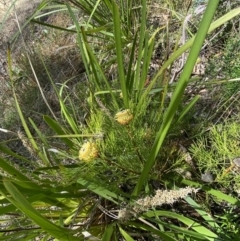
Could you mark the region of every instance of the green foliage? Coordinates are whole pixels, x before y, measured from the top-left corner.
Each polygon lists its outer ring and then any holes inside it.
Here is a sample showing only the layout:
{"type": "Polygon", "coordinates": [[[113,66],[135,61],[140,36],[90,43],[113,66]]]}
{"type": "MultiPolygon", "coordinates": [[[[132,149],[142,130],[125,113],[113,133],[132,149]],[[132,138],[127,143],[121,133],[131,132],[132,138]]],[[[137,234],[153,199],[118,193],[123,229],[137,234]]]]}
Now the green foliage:
{"type": "Polygon", "coordinates": [[[240,231],[239,227],[238,226],[237,220],[237,216],[234,211],[234,208],[230,208],[230,210],[225,210],[224,215],[222,216],[217,217],[218,221],[219,222],[221,231],[225,232],[233,239],[231,240],[237,241],[240,231]]]}
{"type": "Polygon", "coordinates": [[[240,176],[239,171],[237,165],[232,161],[240,156],[239,145],[239,130],[240,126],[238,122],[234,122],[232,123],[220,124],[212,127],[209,132],[207,136],[198,139],[196,143],[192,145],[191,150],[194,159],[202,175],[203,173],[210,172],[213,177],[214,182],[221,184],[222,187],[227,187],[228,190],[232,192],[232,191],[239,192],[239,186],[240,176]]]}
{"type": "MultiPolygon", "coordinates": [[[[73,23],[73,29],[84,65],[87,82],[76,83],[78,92],[73,92],[70,86],[71,78],[57,86],[41,56],[42,63],[58,101],[60,111],[56,114],[48,103],[37,77],[29,54],[27,57],[42,97],[49,111],[43,118],[49,129],[44,134],[32,118],[27,118],[24,114],[19,99],[12,69],[10,49],[8,55],[11,86],[16,107],[24,132],[11,132],[5,129],[0,130],[15,135],[29,154],[24,155],[16,153],[9,149],[5,143],[0,144],[1,155],[0,162],[2,181],[0,185],[1,203],[0,214],[18,216],[19,223],[10,222],[6,237],[19,238],[19,234],[10,232],[10,227],[18,229],[23,227],[30,230],[24,239],[29,240],[38,235],[34,228],[39,229],[44,240],[55,238],[59,240],[85,240],[84,231],[89,231],[92,238],[103,240],[137,240],[145,238],[152,240],[159,238],[163,240],[231,240],[230,235],[223,232],[227,229],[236,236],[238,229],[212,224],[219,221],[213,216],[208,216],[201,201],[191,199],[188,194],[193,192],[197,195],[200,188],[206,196],[210,195],[233,205],[240,206],[237,199],[223,192],[197,182],[186,180],[179,175],[171,176],[175,168],[182,164],[182,159],[178,163],[175,158],[179,154],[175,151],[176,145],[169,134],[181,128],[180,124],[199,97],[194,97],[180,111],[179,106],[182,101],[195,63],[207,34],[239,14],[239,9],[233,10],[211,24],[218,2],[213,0],[209,2],[196,35],[174,51],[153,75],[148,83],[150,65],[153,55],[155,39],[161,29],[149,31],[147,27],[147,1],[142,0],[140,6],[138,1],[79,1],[71,0],[59,2],[60,5],[47,5],[44,1],[38,9],[54,7],[61,10],[67,10],[73,23]],[[169,78],[164,77],[167,70],[185,52],[190,50],[189,55],[177,84],[169,84],[169,78]],[[195,213],[177,214],[169,206],[184,198],[186,202],[184,208],[192,208],[195,213]],[[32,164],[29,169],[15,163],[16,159],[32,164]],[[88,17],[79,19],[76,11],[81,9],[88,17]],[[109,79],[109,68],[114,65],[114,78],[109,79]],[[98,52],[99,48],[93,40],[97,40],[105,51],[98,52]],[[194,216],[197,211],[199,219],[194,216]],[[167,95],[171,95],[169,103],[167,95]]],[[[217,175],[216,181],[223,185],[231,181],[228,177],[228,161],[239,155],[237,148],[239,144],[238,125],[223,126],[220,134],[217,126],[210,131],[211,151],[199,141],[191,148],[200,171],[204,172],[206,168],[217,175]],[[236,138],[235,142],[228,142],[232,138],[236,138]],[[219,159],[225,163],[217,163],[219,159]]],[[[32,17],[38,18],[36,12],[32,17]]],[[[60,28],[50,25],[56,29],[60,28]]]]}
{"type": "Polygon", "coordinates": [[[235,79],[238,81],[232,82],[226,82],[222,87],[224,94],[226,97],[226,99],[229,98],[235,94],[240,90],[239,87],[239,79],[240,73],[239,69],[240,69],[239,63],[240,59],[239,51],[240,47],[240,43],[239,38],[237,38],[233,36],[230,36],[226,44],[222,54],[218,57],[214,58],[210,64],[209,68],[211,68],[211,72],[216,75],[216,71],[220,72],[221,77],[227,79],[235,79]]]}

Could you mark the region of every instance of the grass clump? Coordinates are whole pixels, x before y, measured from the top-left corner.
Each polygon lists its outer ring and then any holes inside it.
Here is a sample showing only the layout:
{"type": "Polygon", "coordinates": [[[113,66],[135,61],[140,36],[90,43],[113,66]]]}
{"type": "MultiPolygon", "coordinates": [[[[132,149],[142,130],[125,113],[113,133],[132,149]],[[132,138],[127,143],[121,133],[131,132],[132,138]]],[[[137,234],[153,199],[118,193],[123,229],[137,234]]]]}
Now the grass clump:
{"type": "MultiPolygon", "coordinates": [[[[236,163],[229,162],[239,154],[235,149],[238,144],[228,143],[229,138],[236,137],[237,126],[233,125],[219,134],[212,128],[210,140],[212,153],[198,141],[191,148],[196,165],[183,145],[185,138],[181,132],[184,121],[191,120],[188,115],[199,97],[187,98],[185,95],[194,65],[197,60],[208,31],[213,31],[215,27],[224,24],[227,20],[218,19],[210,25],[219,1],[210,1],[202,18],[196,36],[183,43],[180,47],[175,43],[175,47],[166,53],[163,58],[163,64],[151,72],[155,39],[162,30],[169,36],[168,20],[162,29],[148,29],[147,2],[123,1],[60,1],[58,5],[44,5],[45,7],[68,10],[70,27],[63,25],[61,30],[74,32],[84,67],[84,76],[74,71],[74,79],[68,71],[65,79],[58,80],[58,73],[50,68],[48,49],[38,51],[39,55],[26,53],[25,59],[31,67],[26,77],[30,75],[30,71],[46,107],[46,111],[42,110],[44,129],[39,126],[39,120],[27,113],[21,106],[21,95],[9,60],[10,83],[17,111],[24,133],[1,128],[2,132],[13,135],[21,141],[26,152],[18,153],[10,149],[5,141],[0,144],[0,166],[2,170],[2,184],[0,188],[2,208],[0,212],[6,215],[10,213],[19,218],[18,223],[12,222],[5,232],[7,238],[12,237],[17,241],[23,237],[9,228],[22,229],[25,240],[32,240],[40,236],[47,240],[85,240],[85,236],[99,240],[211,240],[232,240],[238,231],[226,233],[226,226],[220,226],[220,222],[216,215],[208,215],[205,203],[201,198],[211,196],[220,207],[223,202],[240,207],[237,197],[217,186],[232,181],[226,177],[236,163]],[[175,70],[174,64],[184,52],[187,59],[179,76],[175,75],[175,83],[171,82],[171,72],[175,70]],[[217,175],[216,187],[206,186],[199,177],[207,171],[217,175]],[[52,106],[47,95],[48,87],[53,93],[58,112],[52,106]],[[214,160],[213,155],[224,161],[225,172],[214,160]],[[76,9],[81,9],[86,15],[79,19],[76,9]],[[39,72],[35,71],[39,59],[41,68],[39,72]],[[212,158],[212,162],[206,163],[206,157],[212,158]],[[98,53],[99,45],[104,49],[98,53]],[[22,163],[14,163],[17,158],[22,163]],[[184,155],[179,155],[180,149],[184,155]]],[[[226,14],[225,18],[230,19],[239,12],[235,10],[226,14]]],[[[174,4],[170,4],[170,12],[174,13],[174,4]]],[[[33,21],[40,23],[35,13],[33,21]]],[[[61,62],[56,61],[58,67],[63,68],[61,62]]],[[[165,38],[167,45],[172,38],[165,38]]],[[[184,5],[184,12],[190,6],[184,5]]],[[[50,26],[55,30],[60,27],[50,26]]],[[[181,16],[175,13],[172,17],[181,16]]],[[[8,57],[11,58],[9,49],[8,57]]]]}
{"type": "MultiPolygon", "coordinates": [[[[221,51],[213,56],[213,58],[209,61],[208,65],[207,74],[213,78],[214,78],[218,75],[223,79],[236,79],[239,77],[238,66],[238,62],[239,56],[238,52],[239,48],[239,42],[238,38],[234,35],[238,33],[233,32],[235,33],[231,36],[227,36],[229,37],[226,41],[225,45],[221,47],[221,51]]],[[[238,81],[237,81],[233,83],[226,83],[226,87],[228,86],[235,85],[237,86],[238,81]]],[[[228,92],[226,93],[227,97],[231,97],[231,95],[235,93],[234,92],[228,92]]],[[[238,90],[238,89],[235,89],[236,90],[235,94],[238,90]]]]}
{"type": "Polygon", "coordinates": [[[199,139],[196,143],[192,145],[190,150],[194,158],[199,169],[201,174],[208,172],[209,175],[212,175],[212,181],[221,184],[222,188],[226,188],[230,193],[235,192],[239,193],[239,182],[238,159],[240,154],[238,146],[239,146],[239,123],[237,122],[221,124],[212,127],[206,137],[199,139]]]}

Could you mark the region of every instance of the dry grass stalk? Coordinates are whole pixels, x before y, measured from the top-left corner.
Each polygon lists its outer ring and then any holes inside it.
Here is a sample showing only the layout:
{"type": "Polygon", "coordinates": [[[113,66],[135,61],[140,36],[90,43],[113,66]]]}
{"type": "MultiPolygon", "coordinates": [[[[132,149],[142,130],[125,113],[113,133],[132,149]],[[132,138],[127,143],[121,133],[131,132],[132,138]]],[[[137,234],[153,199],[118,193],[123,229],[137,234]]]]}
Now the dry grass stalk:
{"type": "Polygon", "coordinates": [[[152,208],[152,207],[161,206],[164,204],[172,204],[180,199],[181,199],[185,198],[188,194],[194,192],[195,194],[198,190],[199,189],[188,187],[184,187],[186,188],[181,188],[177,190],[157,190],[155,196],[152,197],[148,196],[144,198],[138,199],[133,206],[129,206],[119,211],[118,218],[123,221],[125,220],[129,220],[132,216],[136,216],[136,215],[148,210],[152,208]]]}

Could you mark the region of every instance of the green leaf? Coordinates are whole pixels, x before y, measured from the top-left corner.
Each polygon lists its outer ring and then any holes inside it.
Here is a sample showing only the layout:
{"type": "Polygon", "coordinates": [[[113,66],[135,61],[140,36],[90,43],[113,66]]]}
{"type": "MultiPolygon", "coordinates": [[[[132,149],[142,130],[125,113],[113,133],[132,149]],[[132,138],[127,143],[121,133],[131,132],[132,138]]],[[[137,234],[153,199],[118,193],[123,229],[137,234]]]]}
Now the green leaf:
{"type": "Polygon", "coordinates": [[[12,151],[8,148],[5,146],[0,144],[0,151],[6,154],[16,158],[24,162],[24,163],[28,163],[28,164],[32,162],[32,161],[20,155],[19,155],[12,151]]]}
{"type": "Polygon", "coordinates": [[[147,12],[146,5],[147,5],[145,1],[142,1],[141,16],[141,21],[139,37],[138,50],[138,57],[136,66],[136,70],[134,83],[135,85],[135,89],[139,89],[138,93],[137,94],[136,101],[138,101],[139,97],[142,92],[143,87],[146,80],[146,77],[148,69],[147,61],[148,51],[148,34],[146,31],[146,10],[147,12]],[[144,58],[143,63],[142,62],[142,57],[144,58]],[[144,40],[145,42],[145,48],[144,45],[144,40]]]}
{"type": "Polygon", "coordinates": [[[100,186],[97,184],[93,182],[91,182],[82,178],[78,178],[77,183],[81,184],[82,186],[95,193],[101,197],[113,202],[116,204],[119,204],[118,201],[124,201],[124,199],[120,196],[119,195],[112,192],[105,188],[100,186]]]}
{"type": "Polygon", "coordinates": [[[146,231],[146,230],[153,234],[157,235],[163,239],[165,241],[180,241],[176,239],[175,239],[165,232],[163,231],[161,231],[152,227],[138,222],[139,223],[135,222],[127,222],[127,226],[128,225],[132,227],[135,227],[141,230],[146,231]]]}
{"type": "Polygon", "coordinates": [[[112,89],[109,84],[109,82],[106,77],[103,70],[98,61],[92,50],[87,41],[87,38],[85,34],[85,32],[82,28],[82,34],[86,50],[90,64],[91,65],[94,76],[93,81],[95,84],[97,88],[97,90],[101,90],[102,84],[103,83],[105,83],[106,87],[107,88],[109,93],[111,94],[115,107],[119,107],[118,106],[115,95],[113,95],[114,91],[112,89]]]}
{"type": "Polygon", "coordinates": [[[134,83],[135,72],[132,71],[132,70],[134,66],[134,58],[135,52],[137,48],[137,43],[138,33],[136,33],[132,44],[131,51],[130,59],[128,63],[128,67],[126,79],[126,87],[128,91],[130,96],[132,96],[133,87],[134,83]]]}
{"type": "Polygon", "coordinates": [[[58,226],[54,224],[45,218],[41,216],[39,212],[35,210],[27,200],[18,190],[9,180],[5,179],[4,178],[3,182],[6,189],[9,193],[11,196],[11,198],[7,197],[7,199],[23,213],[31,219],[44,230],[51,235],[56,238],[65,241],[77,241],[80,239],[71,235],[70,230],[65,229],[58,226]]]}
{"type": "MultiPolygon", "coordinates": [[[[4,215],[4,214],[6,215],[8,213],[13,212],[17,209],[16,208],[14,205],[10,204],[11,205],[4,206],[0,208],[0,215],[4,215]]],[[[31,203],[37,201],[39,201],[45,198],[47,196],[44,194],[40,194],[42,193],[38,194],[29,198],[28,199],[29,202],[31,203]]]]}
{"type": "MultiPolygon", "coordinates": [[[[192,229],[196,231],[196,232],[201,235],[196,235],[200,237],[204,237],[204,238],[212,241],[216,240],[217,237],[218,239],[218,235],[214,233],[210,230],[206,228],[200,224],[195,221],[188,218],[182,215],[167,211],[150,211],[144,214],[145,217],[150,217],[161,216],[165,217],[174,218],[188,226],[189,231],[191,229],[192,229]]],[[[182,229],[183,234],[185,230],[186,229],[182,229]]],[[[157,220],[156,221],[157,223],[157,220]]]]}
{"type": "Polygon", "coordinates": [[[149,174],[155,162],[155,159],[163,143],[171,125],[174,116],[176,112],[191,74],[201,48],[204,41],[214,14],[220,0],[214,1],[209,1],[198,31],[195,39],[194,40],[193,46],[190,51],[188,58],[176,88],[171,99],[171,101],[165,113],[164,112],[163,122],[157,135],[149,156],[141,174],[138,182],[134,189],[133,196],[138,196],[144,184],[147,180],[149,174]]]}
{"type": "Polygon", "coordinates": [[[195,202],[190,196],[188,196],[184,198],[195,210],[197,212],[201,215],[201,217],[207,221],[207,223],[215,229],[218,228],[220,231],[221,229],[217,223],[211,215],[204,211],[202,207],[195,202]]]}
{"type": "MultiPolygon", "coordinates": [[[[186,51],[192,46],[196,37],[196,35],[189,40],[181,47],[177,50],[173,52],[173,53],[169,58],[163,65],[155,76],[152,80],[148,87],[142,96],[139,102],[139,105],[143,105],[142,104],[146,97],[152,89],[158,79],[169,66],[186,51]]],[[[210,33],[218,27],[224,24],[235,17],[240,14],[240,8],[235,8],[237,9],[232,10],[223,16],[212,23],[209,28],[208,33],[210,33]]],[[[215,81],[218,82],[219,82],[219,80],[215,81]]]]}
{"type": "Polygon", "coordinates": [[[67,96],[64,100],[63,97],[63,92],[65,85],[66,84],[63,84],[60,89],[58,99],[59,97],[59,103],[61,108],[61,112],[67,121],[72,130],[75,134],[78,134],[80,132],[78,126],[76,122],[76,120],[74,120],[74,114],[73,116],[74,110],[73,108],[73,113],[70,112],[68,107],[65,105],[65,101],[67,98],[67,96]]]}
{"type": "Polygon", "coordinates": [[[35,19],[32,19],[31,22],[34,23],[44,26],[49,27],[53,29],[61,30],[64,31],[72,33],[76,33],[76,30],[68,29],[69,28],[64,28],[54,25],[39,21],[35,19]]]}
{"type": "Polygon", "coordinates": [[[118,67],[119,81],[120,81],[123,98],[125,108],[129,108],[129,98],[126,86],[125,76],[123,62],[122,42],[121,29],[120,21],[120,17],[118,7],[114,0],[113,3],[113,13],[114,31],[114,35],[116,47],[117,61],[118,67]]]}
{"type": "Polygon", "coordinates": [[[180,122],[183,118],[190,110],[196,103],[199,99],[200,97],[200,95],[196,95],[190,102],[182,111],[176,122],[180,122]]]}
{"type": "Polygon", "coordinates": [[[204,185],[201,184],[190,180],[183,179],[179,181],[181,182],[181,183],[189,186],[196,187],[200,188],[209,194],[210,194],[216,197],[220,200],[222,200],[227,201],[227,202],[237,206],[240,207],[240,202],[239,200],[224,193],[220,191],[214,189],[208,186],[204,185]]]}
{"type": "Polygon", "coordinates": [[[17,181],[15,182],[20,181],[19,183],[24,187],[32,189],[40,189],[41,191],[41,187],[40,187],[30,179],[26,176],[24,175],[19,171],[9,164],[10,162],[0,157],[0,167],[6,172],[12,176],[13,176],[14,179],[17,179],[15,180],[11,180],[14,181],[12,182],[17,181]]]}
{"type": "Polygon", "coordinates": [[[36,228],[32,228],[34,229],[27,231],[29,230],[22,230],[24,231],[17,230],[17,232],[12,231],[12,234],[11,231],[5,230],[3,230],[7,232],[5,232],[5,236],[0,237],[0,241],[8,241],[12,240],[17,241],[25,241],[34,240],[35,237],[39,237],[39,233],[35,232],[32,232],[36,230],[36,228]]]}
{"type": "Polygon", "coordinates": [[[119,226],[119,230],[122,235],[125,239],[127,241],[133,241],[135,240],[131,238],[131,236],[120,227],[119,226]]]}
{"type": "Polygon", "coordinates": [[[38,136],[46,148],[47,147],[49,146],[47,140],[46,141],[45,135],[42,134],[42,133],[34,122],[30,117],[29,120],[31,124],[36,132],[38,136]]]}
{"type": "MultiPolygon", "coordinates": [[[[61,125],[50,117],[45,115],[44,118],[43,116],[45,122],[59,135],[64,135],[66,134],[61,125]]],[[[63,142],[64,142],[71,148],[72,148],[74,144],[73,143],[71,140],[65,138],[61,138],[63,142]]]]}
{"type": "Polygon", "coordinates": [[[115,224],[111,224],[107,226],[103,235],[102,240],[107,241],[111,241],[112,239],[112,235],[115,229],[115,224]]]}

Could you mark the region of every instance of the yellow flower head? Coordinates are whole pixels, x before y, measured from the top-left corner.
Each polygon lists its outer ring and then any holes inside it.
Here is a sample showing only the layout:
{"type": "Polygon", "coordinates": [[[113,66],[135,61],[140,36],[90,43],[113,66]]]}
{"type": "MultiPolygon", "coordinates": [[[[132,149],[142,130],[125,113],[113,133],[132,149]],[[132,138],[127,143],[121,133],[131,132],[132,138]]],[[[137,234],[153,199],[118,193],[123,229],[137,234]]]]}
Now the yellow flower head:
{"type": "Polygon", "coordinates": [[[133,115],[131,113],[129,109],[127,109],[122,111],[121,111],[116,114],[115,117],[116,121],[122,125],[126,125],[133,119],[133,115]]]}
{"type": "Polygon", "coordinates": [[[80,160],[88,162],[94,159],[98,156],[98,150],[96,144],[92,142],[86,142],[81,148],[79,152],[79,158],[80,160]]]}

